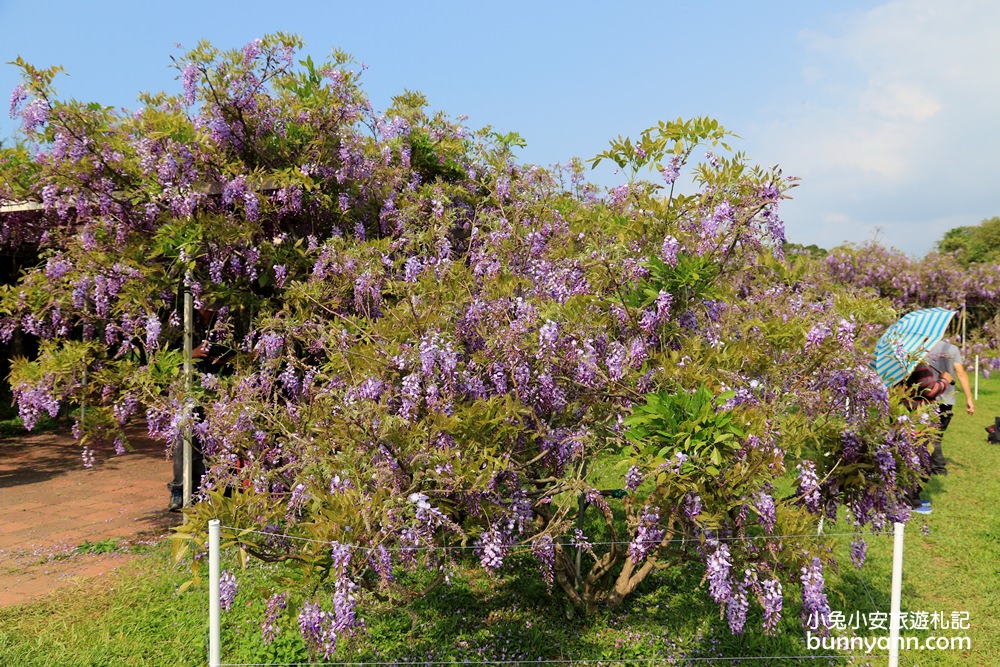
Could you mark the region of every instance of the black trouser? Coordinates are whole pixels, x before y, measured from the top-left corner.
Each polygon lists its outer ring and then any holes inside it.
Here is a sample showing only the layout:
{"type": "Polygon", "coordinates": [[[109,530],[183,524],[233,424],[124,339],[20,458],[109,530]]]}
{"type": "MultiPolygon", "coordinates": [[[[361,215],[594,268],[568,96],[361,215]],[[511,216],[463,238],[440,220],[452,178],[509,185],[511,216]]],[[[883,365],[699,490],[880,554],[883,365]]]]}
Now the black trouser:
{"type": "Polygon", "coordinates": [[[948,427],[953,416],[953,406],[945,404],[938,404],[938,411],[940,424],[939,431],[936,435],[931,456],[931,474],[947,474],[946,461],[942,449],[942,442],[944,433],[948,427]]]}
{"type": "MultiPolygon", "coordinates": [[[[184,438],[178,438],[173,450],[173,480],[166,485],[173,495],[183,494],[184,466],[183,456],[184,438]]],[[[201,448],[201,443],[196,437],[192,436],[192,494],[197,493],[201,485],[201,481],[205,472],[205,468],[201,448]]]]}

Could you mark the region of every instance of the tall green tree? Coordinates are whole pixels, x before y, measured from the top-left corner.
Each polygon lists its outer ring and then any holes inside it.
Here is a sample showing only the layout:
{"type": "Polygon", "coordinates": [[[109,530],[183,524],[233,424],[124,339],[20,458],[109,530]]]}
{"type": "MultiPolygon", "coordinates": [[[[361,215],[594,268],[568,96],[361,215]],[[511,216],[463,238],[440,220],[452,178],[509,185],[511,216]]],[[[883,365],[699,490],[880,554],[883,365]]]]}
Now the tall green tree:
{"type": "Polygon", "coordinates": [[[1000,217],[993,217],[982,221],[979,225],[954,228],[945,233],[943,237],[937,242],[936,247],[941,253],[954,253],[961,263],[965,266],[976,264],[995,264],[1000,263],[1000,217]]]}

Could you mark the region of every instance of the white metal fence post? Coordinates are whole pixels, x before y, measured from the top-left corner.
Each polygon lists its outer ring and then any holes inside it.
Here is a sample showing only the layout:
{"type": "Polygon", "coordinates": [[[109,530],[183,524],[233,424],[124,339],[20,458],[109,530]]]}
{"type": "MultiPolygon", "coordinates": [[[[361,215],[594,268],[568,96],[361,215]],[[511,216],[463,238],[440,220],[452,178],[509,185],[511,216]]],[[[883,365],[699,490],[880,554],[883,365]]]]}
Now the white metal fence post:
{"type": "Polygon", "coordinates": [[[220,522],[217,518],[208,523],[209,533],[209,667],[219,667],[221,660],[220,631],[220,522]]]}
{"type": "Polygon", "coordinates": [[[889,635],[889,667],[898,667],[901,596],[903,550],[904,536],[904,523],[895,522],[894,527],[894,540],[891,594],[890,628],[889,635]]]}
{"type": "Polygon", "coordinates": [[[974,400],[978,400],[979,369],[979,355],[977,355],[975,359],[974,380],[974,400]]]}
{"type": "MultiPolygon", "coordinates": [[[[193,307],[192,292],[186,288],[183,294],[184,326],[184,364],[183,368],[184,386],[184,400],[186,405],[190,397],[192,386],[193,319],[193,307]]],[[[189,423],[184,428],[182,438],[183,476],[182,503],[185,508],[190,507],[192,494],[194,490],[193,473],[193,452],[191,423],[189,423]]],[[[185,513],[185,523],[188,517],[185,513]]]]}

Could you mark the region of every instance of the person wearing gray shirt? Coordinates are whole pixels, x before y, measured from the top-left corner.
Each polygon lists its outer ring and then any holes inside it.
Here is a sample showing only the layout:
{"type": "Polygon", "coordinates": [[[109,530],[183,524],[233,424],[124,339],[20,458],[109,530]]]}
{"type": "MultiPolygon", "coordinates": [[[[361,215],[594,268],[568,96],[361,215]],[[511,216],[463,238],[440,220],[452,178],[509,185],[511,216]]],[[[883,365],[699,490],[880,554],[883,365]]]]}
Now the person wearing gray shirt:
{"type": "MultiPolygon", "coordinates": [[[[967,413],[973,416],[975,412],[975,408],[967,374],[964,367],[961,351],[958,347],[946,341],[942,340],[930,348],[927,355],[928,364],[940,375],[946,372],[958,381],[965,396],[967,413]]],[[[940,421],[940,432],[934,443],[934,449],[931,455],[931,474],[947,475],[947,470],[942,448],[942,437],[952,418],[957,396],[953,381],[948,388],[938,399],[938,409],[940,421]]]]}

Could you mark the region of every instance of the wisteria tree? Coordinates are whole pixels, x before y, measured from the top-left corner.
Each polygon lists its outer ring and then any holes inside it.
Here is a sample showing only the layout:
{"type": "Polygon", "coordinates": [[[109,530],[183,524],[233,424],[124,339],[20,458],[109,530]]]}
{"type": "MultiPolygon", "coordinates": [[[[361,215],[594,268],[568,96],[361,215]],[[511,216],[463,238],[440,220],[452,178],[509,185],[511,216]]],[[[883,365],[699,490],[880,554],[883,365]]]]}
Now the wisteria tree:
{"type": "Polygon", "coordinates": [[[845,520],[861,534],[909,516],[904,496],[926,464],[926,425],[903,409],[868,366],[872,340],[894,316],[888,302],[837,290],[784,261],[779,204],[793,182],[728,150],[728,132],[708,118],[659,123],[634,140],[619,138],[595,161],[612,160],[629,179],[606,194],[584,182],[581,162],[547,169],[517,163],[518,135],[469,129],[406,92],[381,114],[371,107],[360,86],[360,69],[343,53],[324,64],[296,60],[300,40],[279,33],[224,54],[205,43],[176,59],[182,93],[145,95],[137,113],[57,98],[51,71],[21,63],[25,83],[13,94],[11,112],[23,121],[23,144],[3,150],[1,199],[41,203],[43,212],[11,224],[32,224],[43,262],[2,293],[3,334],[19,327],[43,339],[38,359],[15,361],[12,381],[24,422],[85,402],[87,419],[77,426],[86,457],[97,446],[128,447],[123,426],[140,417],[169,448],[185,427],[194,428],[210,466],[181,537],[200,545],[209,519],[219,518],[250,556],[283,565],[264,629],[272,637],[281,615],[296,619],[305,640],[322,655],[363,629],[364,610],[374,602],[402,604],[447,581],[472,547],[476,562],[491,573],[508,566],[515,549],[533,552],[543,581],[585,614],[619,604],[652,572],[688,559],[705,563],[707,587],[735,632],[742,632],[751,603],[762,607],[765,631],[773,631],[793,590],[802,592],[802,614],[826,613],[822,568],[828,557],[815,543],[780,537],[813,532],[820,517],[845,520]],[[187,288],[198,306],[217,310],[214,338],[237,352],[228,375],[201,373],[193,391],[183,389],[177,295],[187,288]]]}

